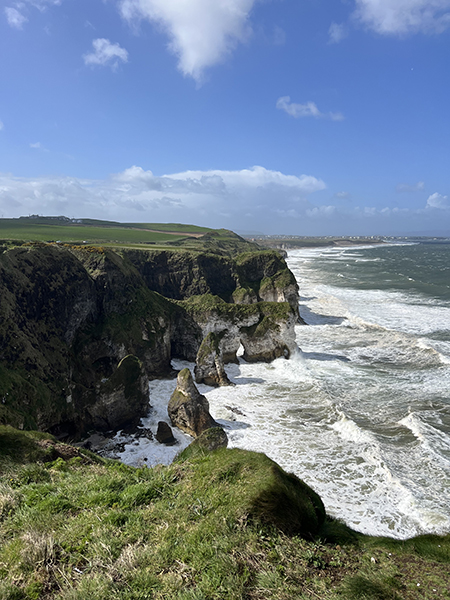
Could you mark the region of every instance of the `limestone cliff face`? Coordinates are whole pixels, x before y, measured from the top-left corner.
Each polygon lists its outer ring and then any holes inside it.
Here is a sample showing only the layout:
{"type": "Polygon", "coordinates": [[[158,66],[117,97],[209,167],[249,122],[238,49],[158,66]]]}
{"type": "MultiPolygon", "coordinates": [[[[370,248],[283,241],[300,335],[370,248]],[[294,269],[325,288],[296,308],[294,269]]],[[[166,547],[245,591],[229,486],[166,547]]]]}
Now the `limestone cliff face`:
{"type": "Polygon", "coordinates": [[[134,372],[142,389],[147,389],[148,376],[169,372],[171,352],[170,336],[172,315],[180,311],[177,307],[147,289],[139,274],[114,253],[96,248],[77,250],[48,245],[35,244],[16,248],[0,255],[0,420],[21,427],[46,429],[58,433],[76,436],[91,427],[109,429],[144,415],[148,409],[148,391],[142,394],[128,394],[121,387],[121,362],[128,354],[137,357],[139,368],[135,363],[134,372]],[[133,397],[132,408],[121,406],[130,402],[133,397]],[[101,418],[107,405],[109,415],[101,418]],[[117,386],[108,385],[112,380],[117,386]]]}
{"type": "Polygon", "coordinates": [[[297,316],[299,300],[298,285],[293,274],[288,268],[283,257],[277,251],[261,251],[259,252],[249,252],[241,254],[236,257],[236,263],[239,276],[240,287],[234,293],[235,301],[238,301],[240,293],[249,294],[253,291],[256,301],[277,302],[288,302],[297,316]]]}
{"type": "Polygon", "coordinates": [[[35,243],[4,249],[0,254],[0,422],[24,428],[37,428],[77,437],[90,428],[112,429],[134,421],[148,411],[148,379],[169,374],[173,357],[195,361],[205,337],[213,333],[220,341],[211,376],[220,384],[227,383],[222,364],[234,360],[240,344],[244,346],[246,360],[272,360],[280,356],[289,356],[295,348],[294,326],[297,316],[298,294],[295,282],[283,259],[275,252],[247,252],[237,255],[184,250],[163,251],[143,250],[117,252],[99,247],[35,243]],[[131,386],[129,373],[135,382],[131,386]]]}
{"type": "MultiPolygon", "coordinates": [[[[244,359],[250,362],[263,361],[268,362],[280,357],[289,358],[296,348],[295,335],[295,324],[298,318],[289,303],[261,302],[249,305],[237,305],[226,303],[216,296],[205,295],[192,298],[181,304],[200,328],[204,339],[210,334],[214,334],[214,338],[218,345],[220,358],[224,363],[237,361],[236,355],[241,343],[244,349],[244,359]]],[[[197,372],[202,372],[207,365],[210,355],[205,352],[207,359],[197,356],[197,372]]],[[[217,381],[220,386],[220,375],[217,381]]],[[[210,345],[205,343],[205,347],[210,345]]]]}
{"type": "Polygon", "coordinates": [[[205,252],[154,250],[145,252],[125,250],[123,254],[143,277],[148,288],[155,291],[168,298],[180,300],[203,294],[210,294],[218,296],[227,302],[242,304],[249,304],[262,301],[275,302],[288,302],[298,315],[298,287],[295,278],[288,268],[284,259],[277,251],[270,250],[246,252],[232,256],[223,256],[205,252]]]}
{"type": "Polygon", "coordinates": [[[236,274],[233,268],[233,261],[228,257],[219,256],[214,254],[184,251],[132,251],[126,250],[124,255],[140,273],[149,289],[155,291],[168,298],[180,300],[193,296],[208,293],[216,294],[229,302],[232,293],[238,284],[236,274]]]}

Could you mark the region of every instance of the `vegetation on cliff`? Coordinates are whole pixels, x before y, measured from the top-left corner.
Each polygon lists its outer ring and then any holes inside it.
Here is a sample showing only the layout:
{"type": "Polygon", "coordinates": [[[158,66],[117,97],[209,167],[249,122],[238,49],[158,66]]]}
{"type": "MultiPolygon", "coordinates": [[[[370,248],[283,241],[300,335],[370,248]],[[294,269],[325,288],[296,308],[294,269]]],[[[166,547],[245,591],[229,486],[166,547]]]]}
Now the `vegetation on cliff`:
{"type": "Polygon", "coordinates": [[[19,432],[0,426],[0,597],[4,600],[210,600],[291,600],[295,599],[350,600],[411,600],[445,598],[449,596],[450,537],[425,536],[406,541],[372,538],[355,533],[336,521],[324,520],[321,506],[311,489],[299,485],[264,455],[238,450],[198,451],[182,457],[170,466],[138,469],[107,461],[81,450],[74,458],[53,458],[42,445],[45,434],[19,432]],[[306,530],[296,531],[288,525],[299,513],[305,517],[306,530]],[[305,501],[310,508],[302,511],[305,501]]]}
{"type": "MultiPolygon", "coordinates": [[[[253,325],[263,322],[264,331],[279,331],[280,322],[291,319],[289,306],[279,300],[287,300],[297,306],[297,289],[291,286],[292,277],[283,259],[274,251],[259,251],[258,247],[226,230],[199,231],[192,226],[174,226],[175,232],[168,230],[168,225],[161,228],[170,236],[184,229],[186,236],[163,248],[150,249],[144,244],[128,248],[109,242],[109,246],[84,243],[5,242],[0,253],[0,423],[8,423],[21,428],[50,430],[54,433],[78,436],[90,428],[113,428],[129,422],[144,416],[149,403],[141,396],[140,403],[130,402],[129,411],[121,411],[118,404],[127,403],[125,387],[119,395],[113,388],[118,379],[115,373],[121,360],[128,355],[134,356],[141,366],[142,376],[155,377],[170,374],[172,357],[194,360],[205,334],[201,327],[212,313],[222,318],[221,327],[227,328],[224,318],[234,323],[254,315],[253,325]],[[258,289],[277,289],[272,302],[264,302],[258,289]],[[108,403],[105,396],[109,393],[114,402],[108,403]],[[236,300],[240,290],[244,295],[236,300]]],[[[73,229],[82,233],[94,224],[76,223],[64,218],[30,218],[13,220],[17,233],[29,227],[35,232],[50,227],[59,228],[62,237],[73,229]]],[[[95,223],[108,237],[119,223],[95,223]]],[[[282,349],[270,351],[269,359],[287,353],[282,349]]],[[[136,233],[135,226],[123,225],[123,231],[136,233]]],[[[261,329],[256,327],[245,334],[256,336],[261,329]]],[[[146,236],[150,226],[143,225],[146,236]]]]}

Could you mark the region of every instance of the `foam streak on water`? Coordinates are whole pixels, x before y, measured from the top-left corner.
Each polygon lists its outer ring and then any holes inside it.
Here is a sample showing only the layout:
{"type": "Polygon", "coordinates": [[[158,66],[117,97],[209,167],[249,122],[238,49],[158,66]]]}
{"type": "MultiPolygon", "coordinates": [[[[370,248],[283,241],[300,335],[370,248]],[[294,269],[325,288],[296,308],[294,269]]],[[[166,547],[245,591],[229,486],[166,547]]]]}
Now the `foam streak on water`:
{"type": "MultiPolygon", "coordinates": [[[[394,269],[395,249],[352,248],[348,250],[300,250],[291,252],[287,262],[299,281],[301,297],[300,311],[309,326],[297,326],[297,343],[302,350],[289,360],[279,359],[270,364],[247,364],[241,358],[240,365],[227,365],[227,373],[236,386],[216,389],[199,386],[210,402],[211,413],[227,430],[231,446],[264,452],[286,469],[299,475],[321,495],[329,513],[342,519],[357,530],[371,534],[404,538],[426,532],[450,532],[450,304],[441,281],[439,289],[427,283],[426,276],[408,269],[408,251],[401,248],[403,262],[394,269]],[[406,283],[415,277],[419,284],[406,283]]],[[[145,425],[154,429],[157,419],[167,419],[166,406],[175,385],[174,380],[151,382],[151,403],[155,408],[145,425]]],[[[121,456],[127,462],[137,465],[145,453],[149,456],[147,464],[171,461],[175,449],[166,454],[155,442],[139,442],[145,446],[121,456]]],[[[194,365],[174,361],[175,369],[194,365]]],[[[415,265],[420,257],[418,249],[413,249],[415,265]]],[[[180,440],[181,448],[190,440],[184,435],[180,440]]]]}

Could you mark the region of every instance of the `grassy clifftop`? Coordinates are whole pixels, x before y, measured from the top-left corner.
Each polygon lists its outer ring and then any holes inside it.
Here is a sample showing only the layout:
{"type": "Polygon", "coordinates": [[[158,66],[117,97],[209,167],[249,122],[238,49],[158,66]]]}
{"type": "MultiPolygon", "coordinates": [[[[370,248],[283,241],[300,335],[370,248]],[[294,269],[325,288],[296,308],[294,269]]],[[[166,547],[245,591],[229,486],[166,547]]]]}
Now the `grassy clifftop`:
{"type": "Polygon", "coordinates": [[[258,248],[257,244],[245,240],[233,232],[225,229],[213,229],[186,224],[162,223],[123,223],[90,219],[70,219],[66,217],[43,217],[33,216],[14,219],[0,219],[0,243],[9,244],[19,241],[37,241],[51,243],[77,243],[140,248],[151,246],[195,250],[227,255],[258,248]]]}
{"type": "Polygon", "coordinates": [[[166,467],[136,469],[100,459],[84,451],[72,455],[64,450],[45,436],[0,427],[0,593],[1,600],[110,600],[198,600],[202,599],[255,600],[321,599],[326,600],[402,600],[449,598],[450,537],[423,536],[405,542],[361,536],[334,521],[316,522],[314,537],[289,526],[300,513],[311,523],[320,510],[320,500],[311,497],[316,507],[310,515],[301,502],[311,502],[310,492],[304,494],[301,487],[264,455],[238,450],[220,449],[212,453],[195,453],[166,467]]]}

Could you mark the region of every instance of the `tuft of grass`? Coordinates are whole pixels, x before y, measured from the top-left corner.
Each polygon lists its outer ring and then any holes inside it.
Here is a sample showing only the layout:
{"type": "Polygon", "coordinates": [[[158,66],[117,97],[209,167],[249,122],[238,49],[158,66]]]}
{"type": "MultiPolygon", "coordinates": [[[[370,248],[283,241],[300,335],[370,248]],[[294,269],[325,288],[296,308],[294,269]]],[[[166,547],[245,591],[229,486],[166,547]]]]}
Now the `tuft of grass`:
{"type": "MultiPolygon", "coordinates": [[[[263,455],[241,450],[221,448],[215,451],[184,454],[172,465],[136,469],[111,461],[66,455],[45,463],[10,463],[0,480],[0,598],[31,600],[194,600],[288,600],[292,599],[353,600],[429,600],[450,597],[448,574],[448,552],[450,537],[425,536],[402,542],[359,535],[337,521],[326,518],[313,537],[310,524],[306,529],[307,539],[297,534],[302,513],[309,523],[322,514],[322,505],[315,493],[263,455]]],[[[29,442],[29,432],[17,432],[16,440],[29,442]]]]}

